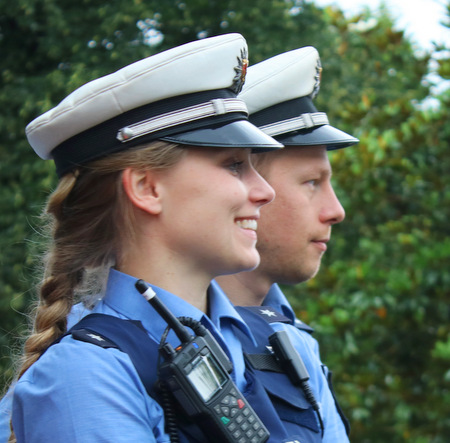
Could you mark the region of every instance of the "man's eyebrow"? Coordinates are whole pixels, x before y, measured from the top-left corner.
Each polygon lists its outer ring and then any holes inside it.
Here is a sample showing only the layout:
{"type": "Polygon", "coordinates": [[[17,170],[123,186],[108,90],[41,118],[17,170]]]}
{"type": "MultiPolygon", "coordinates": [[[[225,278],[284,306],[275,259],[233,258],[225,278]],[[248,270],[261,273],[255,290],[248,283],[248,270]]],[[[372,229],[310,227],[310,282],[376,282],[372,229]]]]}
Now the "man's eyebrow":
{"type": "Polygon", "coordinates": [[[321,176],[323,177],[327,177],[331,178],[333,176],[333,172],[331,168],[327,167],[321,167],[318,171],[321,176]]]}

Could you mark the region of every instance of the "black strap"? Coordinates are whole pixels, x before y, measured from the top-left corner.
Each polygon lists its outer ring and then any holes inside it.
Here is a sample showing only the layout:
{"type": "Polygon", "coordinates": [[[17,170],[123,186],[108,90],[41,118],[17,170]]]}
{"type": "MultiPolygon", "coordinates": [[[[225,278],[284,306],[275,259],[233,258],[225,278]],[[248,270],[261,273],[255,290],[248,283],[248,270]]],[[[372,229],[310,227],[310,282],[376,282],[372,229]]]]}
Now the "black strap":
{"type": "Polygon", "coordinates": [[[250,365],[256,370],[269,371],[273,372],[284,373],[284,372],[272,354],[251,354],[245,353],[245,357],[250,365]]]}
{"type": "Polygon", "coordinates": [[[159,350],[158,352],[159,344],[150,338],[139,321],[126,320],[113,316],[95,313],[85,317],[78,323],[68,331],[67,335],[71,335],[76,339],[94,344],[104,348],[116,348],[128,354],[141,380],[149,395],[155,397],[155,383],[157,379],[157,373],[159,350]]]}

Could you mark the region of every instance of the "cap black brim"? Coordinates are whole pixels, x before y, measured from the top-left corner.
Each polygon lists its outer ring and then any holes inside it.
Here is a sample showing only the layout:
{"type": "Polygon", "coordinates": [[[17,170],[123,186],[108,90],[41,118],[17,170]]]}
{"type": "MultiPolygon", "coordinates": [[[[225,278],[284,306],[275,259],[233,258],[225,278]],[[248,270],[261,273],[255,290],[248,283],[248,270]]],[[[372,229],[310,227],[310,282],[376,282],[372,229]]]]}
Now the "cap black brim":
{"type": "Polygon", "coordinates": [[[332,150],[344,148],[359,143],[358,139],[330,125],[323,125],[311,129],[298,131],[275,137],[279,142],[286,146],[308,146],[325,145],[328,150],[332,150]]]}
{"type": "Polygon", "coordinates": [[[283,148],[283,145],[268,135],[246,120],[239,120],[206,128],[197,129],[160,138],[163,140],[183,145],[198,146],[221,147],[227,148],[232,147],[251,148],[253,152],[263,152],[283,148]]]}

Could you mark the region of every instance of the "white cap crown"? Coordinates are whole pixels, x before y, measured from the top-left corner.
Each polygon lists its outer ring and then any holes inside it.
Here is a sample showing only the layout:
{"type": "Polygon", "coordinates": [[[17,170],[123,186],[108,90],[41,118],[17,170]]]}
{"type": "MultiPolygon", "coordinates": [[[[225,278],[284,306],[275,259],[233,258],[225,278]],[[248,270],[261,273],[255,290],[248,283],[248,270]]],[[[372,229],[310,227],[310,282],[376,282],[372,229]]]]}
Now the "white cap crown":
{"type": "MultiPolygon", "coordinates": [[[[104,155],[149,141],[193,130],[247,119],[247,109],[243,100],[236,97],[244,82],[248,63],[246,40],[239,34],[227,34],[185,44],[138,61],[111,74],[92,81],[78,88],[55,107],[31,122],[26,129],[29,143],[40,157],[45,159],[54,158],[59,175],[74,167],[104,155]]],[[[241,124],[243,131],[256,135],[245,137],[250,146],[273,149],[281,145],[259,131],[247,122],[241,124]]],[[[206,135],[202,133],[198,141],[200,145],[227,146],[220,131],[206,135]]],[[[196,144],[196,137],[191,137],[185,144],[196,144]]],[[[236,145],[242,142],[237,135],[236,145]]]]}

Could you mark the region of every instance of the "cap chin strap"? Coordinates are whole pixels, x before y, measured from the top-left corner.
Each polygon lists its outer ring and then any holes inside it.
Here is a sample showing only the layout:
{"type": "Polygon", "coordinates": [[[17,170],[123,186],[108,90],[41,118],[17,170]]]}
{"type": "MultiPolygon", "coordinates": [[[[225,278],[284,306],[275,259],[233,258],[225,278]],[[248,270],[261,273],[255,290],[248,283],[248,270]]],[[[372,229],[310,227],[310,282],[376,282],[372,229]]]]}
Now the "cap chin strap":
{"type": "Polygon", "coordinates": [[[258,127],[268,135],[273,137],[278,135],[296,131],[301,130],[308,129],[319,126],[329,124],[329,122],[326,113],[322,112],[317,112],[313,113],[304,113],[299,116],[292,118],[261,126],[258,127]]]}
{"type": "Polygon", "coordinates": [[[116,137],[120,142],[125,143],[139,137],[164,129],[206,118],[236,112],[248,114],[248,110],[244,101],[236,98],[227,98],[223,99],[214,99],[210,101],[163,114],[155,117],[140,121],[134,124],[123,127],[118,132],[116,137]]]}

